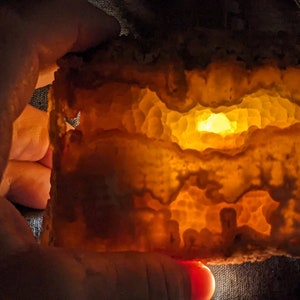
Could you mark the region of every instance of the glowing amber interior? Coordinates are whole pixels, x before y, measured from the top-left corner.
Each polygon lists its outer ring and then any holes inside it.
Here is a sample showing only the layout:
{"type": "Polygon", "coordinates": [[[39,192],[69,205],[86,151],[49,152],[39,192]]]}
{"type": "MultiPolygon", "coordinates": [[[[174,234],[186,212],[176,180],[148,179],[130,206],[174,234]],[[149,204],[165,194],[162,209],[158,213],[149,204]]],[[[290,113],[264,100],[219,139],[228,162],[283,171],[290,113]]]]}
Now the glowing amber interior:
{"type": "MultiPolygon", "coordinates": [[[[55,146],[55,168],[52,177],[51,232],[46,235],[54,245],[94,249],[101,251],[124,250],[160,251],[174,256],[188,258],[208,258],[233,256],[240,253],[251,255],[256,251],[300,254],[299,240],[300,154],[300,112],[298,104],[300,100],[300,68],[293,67],[281,70],[271,64],[249,69],[238,63],[220,63],[211,63],[205,70],[191,70],[184,73],[188,88],[181,107],[180,101],[174,107],[164,100],[166,96],[159,88],[113,79],[88,86],[76,86],[64,68],[57,74],[54,90],[54,112],[52,118],[52,136],[55,146]],[[80,110],[80,126],[75,130],[65,132],[63,117],[73,117],[80,110]]],[[[86,68],[78,68],[85,78],[91,76],[91,83],[102,66],[92,67],[95,63],[86,68]]],[[[124,76],[135,77],[139,71],[123,64],[124,76]]],[[[148,71],[151,81],[156,75],[148,71]]],[[[159,72],[155,78],[163,78],[159,72]]],[[[145,80],[146,75],[139,75],[145,80]]]]}
{"type": "MultiPolygon", "coordinates": [[[[244,145],[245,132],[250,129],[264,128],[268,126],[275,126],[281,128],[285,128],[300,121],[300,109],[298,105],[281,96],[275,91],[260,90],[242,98],[241,103],[229,107],[223,106],[216,108],[210,108],[202,106],[198,104],[188,111],[183,113],[169,109],[165,105],[154,92],[147,89],[140,91],[137,87],[133,87],[130,91],[129,97],[133,97],[138,93],[141,98],[138,103],[134,102],[130,98],[129,105],[123,103],[124,99],[120,98],[107,108],[107,103],[99,103],[96,108],[90,110],[89,114],[86,118],[84,114],[81,118],[82,122],[87,122],[90,128],[100,127],[106,130],[114,128],[123,129],[130,133],[141,133],[149,138],[160,139],[176,143],[183,149],[193,149],[198,151],[202,151],[208,148],[221,149],[230,149],[239,147],[244,145]],[[101,124],[94,124],[99,122],[99,117],[102,119],[101,124]]],[[[89,90],[79,91],[80,97],[87,99],[93,98],[93,92],[89,90]]]]}

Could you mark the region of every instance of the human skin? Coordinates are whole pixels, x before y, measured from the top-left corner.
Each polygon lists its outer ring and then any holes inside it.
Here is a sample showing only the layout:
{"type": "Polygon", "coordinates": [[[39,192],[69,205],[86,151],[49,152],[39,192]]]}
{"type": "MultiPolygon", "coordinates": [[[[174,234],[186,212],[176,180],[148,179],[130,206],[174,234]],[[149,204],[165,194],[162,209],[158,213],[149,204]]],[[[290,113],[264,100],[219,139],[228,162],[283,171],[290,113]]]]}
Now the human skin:
{"type": "Polygon", "coordinates": [[[36,208],[44,208],[48,198],[49,186],[49,180],[45,180],[49,175],[49,158],[47,163],[49,141],[46,133],[47,127],[47,116],[30,107],[26,106],[37,84],[45,84],[50,80],[54,70],[56,60],[69,51],[81,51],[100,43],[110,37],[118,34],[120,29],[117,21],[83,1],[66,0],[62,1],[22,1],[1,1],[0,14],[0,34],[1,38],[0,49],[0,134],[2,142],[0,146],[0,177],[2,176],[7,164],[8,158],[15,161],[8,164],[0,189],[0,195],[6,195],[12,200],[36,208]],[[34,182],[40,186],[38,195],[28,189],[34,182]],[[35,164],[41,160],[46,168],[41,168],[41,164],[35,164]],[[25,192],[22,196],[23,200],[19,197],[20,191],[25,192]],[[25,175],[16,177],[17,172],[25,175]]]}
{"type": "MultiPolygon", "coordinates": [[[[46,1],[32,0],[28,1],[9,0],[0,2],[0,132],[1,141],[0,148],[0,175],[2,179],[0,187],[0,240],[1,244],[0,269],[0,297],[5,298],[34,298],[51,296],[50,290],[58,288],[57,299],[68,297],[83,299],[77,292],[89,295],[89,288],[81,289],[80,274],[88,271],[90,257],[97,255],[98,271],[106,274],[106,281],[101,281],[91,287],[103,290],[107,289],[107,282],[114,281],[115,272],[104,270],[113,258],[108,254],[89,254],[82,265],[78,265],[78,256],[87,254],[70,253],[67,250],[44,248],[37,245],[26,223],[15,209],[6,199],[34,208],[44,208],[49,197],[49,181],[52,164],[47,131],[48,118],[46,114],[28,105],[28,101],[36,87],[51,81],[56,60],[69,51],[83,51],[119,33],[119,24],[112,18],[91,6],[85,0],[60,0],[46,1]],[[36,288],[38,278],[43,288],[36,288]],[[64,286],[62,278],[67,278],[64,286]],[[16,285],[22,287],[15,290],[16,285]],[[72,287],[78,284],[78,289],[72,287]]],[[[154,295],[163,295],[164,299],[189,299],[191,285],[187,270],[176,262],[164,256],[152,254],[118,253],[114,257],[114,266],[122,281],[130,283],[127,290],[116,290],[112,283],[111,292],[105,299],[159,299],[154,295]],[[128,273],[128,258],[136,268],[136,272],[128,273]],[[175,284],[171,286],[160,284],[164,280],[175,284]],[[136,293],[139,297],[133,298],[131,293],[136,293]]],[[[208,281],[204,280],[205,288],[213,281],[209,274],[208,281]]],[[[200,270],[199,274],[207,274],[207,270],[200,270]]],[[[196,284],[201,287],[201,282],[196,284]]]]}

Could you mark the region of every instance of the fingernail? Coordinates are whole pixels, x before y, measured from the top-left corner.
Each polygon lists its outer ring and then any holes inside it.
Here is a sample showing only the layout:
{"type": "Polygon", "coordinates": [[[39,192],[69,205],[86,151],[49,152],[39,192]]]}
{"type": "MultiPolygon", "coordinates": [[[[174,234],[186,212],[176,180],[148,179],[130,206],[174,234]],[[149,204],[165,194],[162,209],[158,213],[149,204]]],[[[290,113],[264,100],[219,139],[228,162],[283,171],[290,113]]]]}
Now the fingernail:
{"type": "Polygon", "coordinates": [[[214,277],[209,268],[199,261],[194,261],[178,260],[179,263],[185,267],[186,267],[190,275],[191,289],[191,300],[206,300],[210,299],[213,295],[215,288],[215,281],[214,277]]]}

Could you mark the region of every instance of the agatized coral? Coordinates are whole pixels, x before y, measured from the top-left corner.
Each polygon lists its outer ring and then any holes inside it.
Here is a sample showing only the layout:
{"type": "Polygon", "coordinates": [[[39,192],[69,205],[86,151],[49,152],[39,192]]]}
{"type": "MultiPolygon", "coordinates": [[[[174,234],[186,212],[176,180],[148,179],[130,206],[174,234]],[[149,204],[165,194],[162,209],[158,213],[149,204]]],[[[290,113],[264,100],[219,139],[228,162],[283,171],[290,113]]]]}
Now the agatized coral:
{"type": "MultiPolygon", "coordinates": [[[[297,83],[300,73],[300,68],[296,66],[280,69],[279,65],[269,60],[254,66],[252,60],[238,61],[229,56],[200,68],[199,60],[206,58],[200,55],[193,60],[193,68],[187,70],[186,65],[192,54],[180,54],[191,48],[185,48],[171,53],[168,47],[157,51],[152,56],[133,43],[120,40],[85,56],[72,55],[63,60],[53,88],[52,139],[55,145],[54,170],[52,176],[52,198],[48,211],[52,216],[48,221],[44,238],[55,245],[93,249],[100,251],[121,250],[159,251],[176,257],[213,259],[231,257],[256,259],[276,253],[300,254],[299,241],[299,202],[300,194],[299,169],[300,165],[299,108],[300,90],[297,83]],[[66,133],[63,118],[73,116],[81,111],[80,126],[66,133]]],[[[221,49],[215,49],[215,57],[221,49]]]]}

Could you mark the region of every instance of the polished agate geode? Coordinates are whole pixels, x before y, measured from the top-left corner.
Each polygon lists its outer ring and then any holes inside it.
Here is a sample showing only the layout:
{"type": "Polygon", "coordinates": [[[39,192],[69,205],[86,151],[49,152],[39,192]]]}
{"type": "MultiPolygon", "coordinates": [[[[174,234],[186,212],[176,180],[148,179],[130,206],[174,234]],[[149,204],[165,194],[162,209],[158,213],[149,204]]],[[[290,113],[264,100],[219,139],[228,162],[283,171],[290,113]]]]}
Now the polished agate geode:
{"type": "Polygon", "coordinates": [[[51,197],[46,214],[42,242],[58,246],[93,249],[99,251],[129,250],[158,251],[178,258],[239,261],[243,259],[260,259],[275,254],[300,255],[299,225],[300,219],[300,108],[300,67],[294,58],[299,49],[290,37],[289,42],[268,34],[255,40],[250,33],[235,37],[226,33],[199,29],[189,34],[173,36],[164,41],[137,41],[127,37],[121,37],[84,54],[71,54],[61,60],[52,91],[51,136],[54,147],[54,164],[51,197]],[[64,119],[76,116],[80,111],[80,126],[67,132],[64,119]]]}

